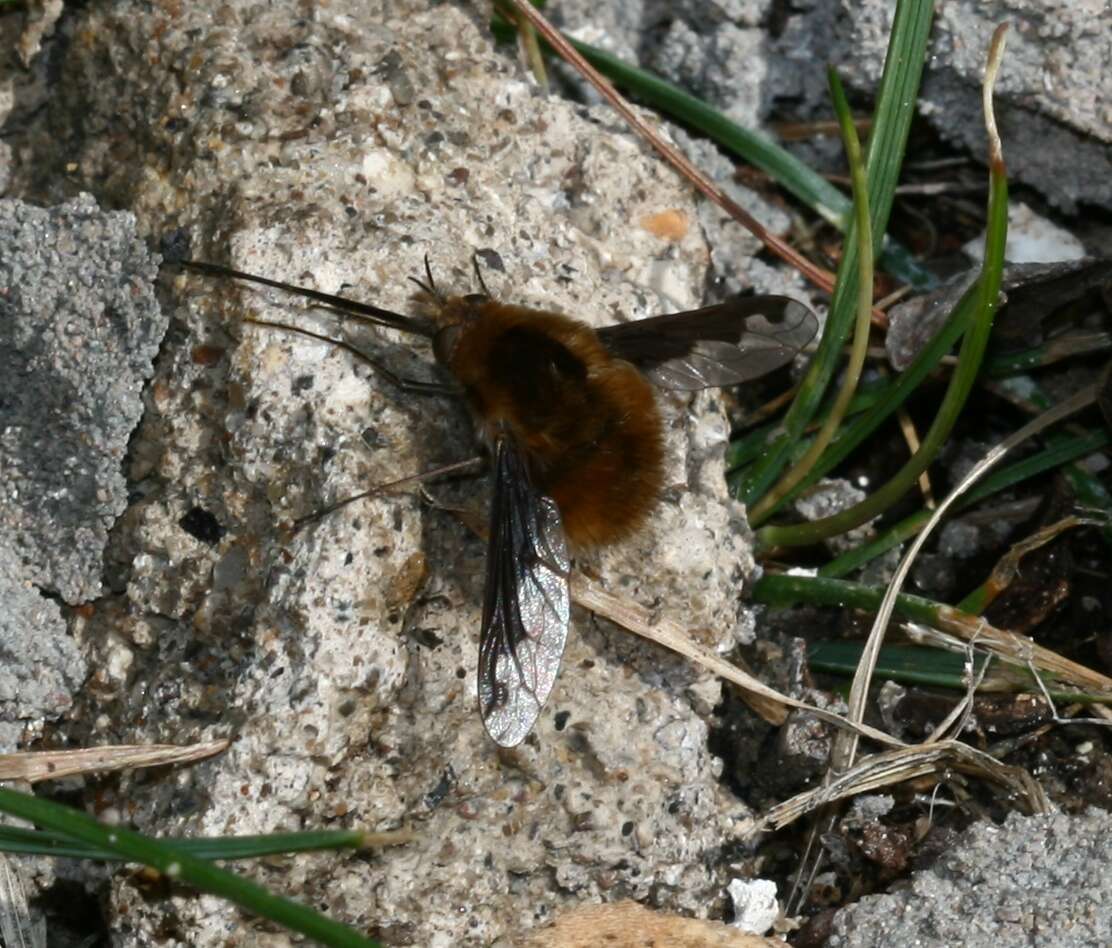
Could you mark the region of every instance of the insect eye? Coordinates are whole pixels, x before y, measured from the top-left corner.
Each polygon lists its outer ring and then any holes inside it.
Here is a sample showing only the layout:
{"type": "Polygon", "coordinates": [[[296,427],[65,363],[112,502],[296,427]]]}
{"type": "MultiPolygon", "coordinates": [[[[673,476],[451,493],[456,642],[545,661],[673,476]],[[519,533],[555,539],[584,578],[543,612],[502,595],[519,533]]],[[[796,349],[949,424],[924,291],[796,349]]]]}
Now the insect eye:
{"type": "Polygon", "coordinates": [[[490,297],[484,293],[473,293],[464,295],[463,300],[467,303],[473,305],[479,305],[490,302],[490,297]]]}
{"type": "Polygon", "coordinates": [[[462,327],[458,323],[444,327],[438,331],[433,340],[433,349],[435,357],[440,364],[449,366],[454,355],[459,339],[462,327]]]}

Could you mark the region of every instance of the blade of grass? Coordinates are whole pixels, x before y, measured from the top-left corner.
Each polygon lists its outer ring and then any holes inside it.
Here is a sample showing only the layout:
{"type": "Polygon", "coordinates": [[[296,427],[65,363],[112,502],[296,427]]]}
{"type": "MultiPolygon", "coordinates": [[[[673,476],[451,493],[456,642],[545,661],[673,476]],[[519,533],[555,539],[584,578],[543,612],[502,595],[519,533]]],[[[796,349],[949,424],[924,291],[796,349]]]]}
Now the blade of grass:
{"type": "MultiPolygon", "coordinates": [[[[870,217],[873,233],[885,233],[926,55],[926,48],[934,4],[923,0],[902,0],[897,4],[883,76],[879,88],[866,164],[868,173],[870,217]]],[[[840,360],[841,348],[852,324],[857,293],[857,272],[855,226],[848,227],[845,248],[823,338],[780,429],[782,433],[769,442],[761,459],[755,464],[740,493],[747,504],[753,504],[767,492],[782,472],[793,444],[797,442],[821,403],[840,360]]]]}
{"type": "Polygon", "coordinates": [[[842,801],[864,794],[876,793],[890,786],[935,775],[940,779],[951,779],[954,772],[966,773],[997,784],[1008,799],[1020,800],[1029,813],[1045,813],[1052,809],[1046,792],[1024,768],[1006,766],[985,752],[958,741],[948,740],[874,754],[847,771],[832,776],[829,782],[805,791],[767,811],[760,819],[761,828],[779,830],[803,816],[832,807],[842,801]]]}
{"type": "MultiPolygon", "coordinates": [[[[159,838],[160,842],[205,860],[240,860],[310,851],[371,848],[382,845],[397,845],[412,840],[413,834],[405,832],[389,833],[369,833],[357,830],[265,834],[245,836],[205,838],[159,838]]],[[[105,861],[128,861],[126,857],[115,851],[73,841],[62,834],[18,827],[0,826],[0,852],[48,855],[59,857],[95,859],[105,861]]]]}
{"type": "MultiPolygon", "coordinates": [[[[886,645],[880,651],[876,668],[876,677],[905,683],[962,690],[967,687],[967,659],[965,655],[938,648],[886,645]]],[[[860,660],[864,645],[859,642],[827,641],[814,643],[808,650],[808,664],[812,671],[851,677],[860,660]]],[[[974,656],[973,675],[978,676],[989,657],[982,654],[974,656]]]]}
{"type": "Polygon", "coordinates": [[[1006,590],[1019,573],[1019,565],[1023,556],[1045,545],[1067,530],[1082,526],[1096,525],[1097,520],[1071,515],[1041,529],[1015,543],[997,563],[986,580],[962,599],[957,605],[959,610],[975,615],[981,615],[997,597],[1006,590]]]}
{"type": "Polygon", "coordinates": [[[25,866],[0,855],[0,943],[8,948],[46,948],[47,944],[45,919],[40,916],[33,922],[31,918],[23,879],[25,866]]]}
{"type": "Polygon", "coordinates": [[[131,768],[180,765],[201,760],[222,752],[231,744],[226,738],[186,746],[164,745],[116,745],[48,751],[26,751],[9,754],[0,754],[0,781],[26,781],[30,783],[96,772],[103,773],[131,768]]]}
{"type": "MultiPolygon", "coordinates": [[[[751,597],[752,601],[775,607],[786,607],[804,605],[829,606],[875,612],[883,596],[883,589],[849,581],[810,576],[766,573],[754,584],[751,597]]],[[[896,610],[902,617],[938,628],[940,604],[926,598],[906,593],[898,596],[896,610]]]]}
{"type": "MultiPolygon", "coordinates": [[[[547,73],[541,45],[535,28],[528,22],[524,20],[520,20],[517,25],[517,35],[531,72],[540,88],[547,91],[548,87],[547,73]]],[[[538,2],[537,6],[542,6],[538,2]]]]}
{"type": "Polygon", "coordinates": [[[976,299],[976,314],[969,332],[965,334],[957,365],[937,414],[919,449],[891,479],[858,504],[837,514],[810,522],[785,526],[766,526],[756,532],[756,541],[760,548],[810,545],[848,531],[882,514],[915,487],[920,474],[934,461],[961,414],[979,372],[998,303],[1003,261],[1003,242],[1007,229],[1007,184],[1001,159],[1000,166],[992,171],[989,205],[989,227],[982,273],[972,292],[962,299],[976,299]]]}
{"type": "MultiPolygon", "coordinates": [[[[781,725],[787,716],[786,708],[797,708],[837,727],[842,726],[841,716],[776,691],[699,643],[677,622],[654,614],[644,606],[613,594],[581,574],[574,574],[570,583],[573,602],[633,633],[682,655],[697,665],[738,686],[749,698],[752,707],[768,721],[781,725]],[[759,702],[753,703],[752,698],[760,698],[759,702]]],[[[900,745],[900,741],[864,724],[856,724],[857,731],[870,739],[888,745],[900,745]]]]}
{"type": "MultiPolygon", "coordinates": [[[[964,644],[972,642],[1021,670],[1037,669],[1046,677],[1059,680],[1080,691],[1059,691],[1070,699],[1112,703],[1112,678],[1073,662],[1023,636],[993,626],[980,617],[970,615],[950,606],[911,594],[898,593],[892,601],[892,612],[911,622],[943,634],[964,644]]],[[[828,606],[876,612],[885,605],[885,589],[859,583],[822,577],[780,574],[766,574],[753,585],[752,600],[772,607],[810,606],[828,606]]]]}
{"type": "Polygon", "coordinates": [[[988,375],[995,378],[1028,373],[1031,369],[1046,366],[1077,355],[1088,355],[1105,352],[1112,348],[1112,333],[1102,332],[1073,332],[1047,341],[1040,345],[1024,351],[995,356],[987,360],[985,368],[988,375]]]}
{"type": "Polygon", "coordinates": [[[769,515],[777,503],[808,474],[833,438],[844,417],[856,391],[867,353],[869,339],[873,281],[873,244],[868,201],[868,191],[860,146],[847,99],[836,72],[830,68],[828,75],[831,94],[842,134],[853,183],[858,265],[858,292],[857,311],[850,357],[840,388],[830,411],[813,441],[804,454],[784,475],[770,491],[755,504],[750,512],[750,522],[756,526],[769,515]]]}
{"type": "Polygon", "coordinates": [[[936,370],[955,344],[967,330],[976,310],[976,292],[974,287],[962,299],[943,328],[919,354],[910,366],[887,385],[887,389],[875,399],[875,404],[864,415],[847,425],[805,479],[782,499],[780,506],[791,501],[844,460],[871,435],[913,395],[930,373],[936,370]]]}
{"type": "MultiPolygon", "coordinates": [[[[977,680],[991,656],[978,652],[974,654],[971,668],[967,651],[958,652],[932,646],[912,645],[885,645],[880,651],[875,671],[876,677],[903,683],[956,690],[967,689],[969,673],[977,680]]],[[[860,661],[864,646],[861,642],[827,641],[814,643],[808,650],[808,664],[812,670],[838,676],[851,677],[860,661]]],[[[998,661],[976,687],[978,692],[1042,694],[1030,670],[998,661]]],[[[1051,688],[1046,692],[1057,701],[1085,704],[1106,703],[1110,698],[1097,694],[1083,694],[1073,690],[1058,690],[1051,688]]]]}
{"type": "Polygon", "coordinates": [[[350,927],[331,920],[303,906],[271,893],[258,885],[191,855],[179,847],[169,845],[123,828],[103,825],[84,813],[34,796],[0,788],[0,811],[47,828],[77,841],[118,854],[120,858],[152,867],[169,879],[226,899],[262,917],[283,925],[333,948],[381,948],[378,942],[363,936],[350,927]]]}
{"type": "MultiPolygon", "coordinates": [[[[739,469],[755,460],[773,428],[775,424],[770,423],[757,426],[732,440],[726,451],[726,467],[731,476],[731,486],[740,473],[739,469]]],[[[846,412],[847,416],[857,416],[881,402],[887,395],[892,383],[887,379],[872,379],[862,384],[854,396],[846,412]]],[[[813,439],[805,438],[797,446],[798,450],[793,454],[793,459],[800,456],[813,439]]],[[[825,421],[829,413],[829,407],[819,412],[810,429],[825,421]]]]}
{"type": "MultiPolygon", "coordinates": [[[[1000,293],[1007,231],[1007,178],[1001,143],[996,127],[992,93],[1005,46],[1006,24],[998,27],[993,35],[986,63],[982,94],[989,155],[990,185],[983,267],[978,283],[979,294],[978,315],[963,342],[962,354],[939,415],[944,419],[941,426],[937,418],[922,446],[935,437],[931,457],[942,442],[936,436],[936,428],[945,427],[947,432],[972,385],[987,343],[1000,293]],[[954,416],[947,425],[947,408],[954,416]]],[[[870,683],[876,659],[901,587],[914,559],[930,531],[956,499],[975,482],[976,476],[967,475],[946,497],[900,562],[882,600],[866,643],[861,662],[855,674],[848,701],[848,716],[855,721],[864,720],[870,683]]],[[[835,737],[830,757],[830,770],[835,773],[849,769],[853,764],[860,742],[856,734],[840,734],[835,737]]],[[[1005,446],[1000,454],[992,454],[973,470],[988,470],[1009,448],[1005,446]]],[[[1031,426],[1027,426],[1016,435],[1024,435],[1031,426]]]]}
{"type": "MultiPolygon", "coordinates": [[[[1100,480],[1080,464],[1070,464],[1063,470],[1079,505],[1093,509],[1112,513],[1112,495],[1100,480]]],[[[1053,401],[1030,379],[1005,380],[1000,385],[1001,391],[1020,390],[1021,394],[1020,402],[1034,410],[1049,410],[1053,401]]],[[[1062,432],[1049,432],[1045,438],[1051,449],[1064,444],[1070,436],[1062,432]]],[[[1106,543],[1112,547],[1112,527],[1101,530],[1106,543]]]]}
{"type": "MultiPolygon", "coordinates": [[[[920,384],[937,366],[965,331],[976,309],[976,287],[969,290],[955,308],[949,320],[927,346],[923,348],[911,365],[894,380],[884,383],[885,387],[872,398],[872,405],[864,415],[847,425],[824,454],[809,475],[782,499],[779,507],[791,501],[845,459],[873,433],[912,394],[917,390],[920,384]]],[[[740,486],[734,496],[740,497],[740,486]]],[[[798,443],[791,449],[798,452],[798,443]]],[[[749,453],[753,450],[751,446],[746,446],[749,453]]]]}

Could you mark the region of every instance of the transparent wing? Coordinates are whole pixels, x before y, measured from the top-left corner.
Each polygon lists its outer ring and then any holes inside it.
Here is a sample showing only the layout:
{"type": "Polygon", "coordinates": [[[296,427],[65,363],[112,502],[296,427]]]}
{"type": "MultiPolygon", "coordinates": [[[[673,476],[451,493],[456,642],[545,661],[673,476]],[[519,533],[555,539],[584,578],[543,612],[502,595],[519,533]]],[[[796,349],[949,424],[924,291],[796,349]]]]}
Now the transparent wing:
{"type": "Polygon", "coordinates": [[[784,296],[739,296],[705,308],[612,325],[598,331],[599,338],[613,354],[633,363],[658,387],[691,391],[752,380],[788,363],[810,343],[818,329],[818,317],[804,304],[784,296]]]}
{"type": "Polygon", "coordinates": [[[492,739],[501,746],[512,747],[522,742],[532,728],[553,687],[565,647],[570,611],[568,580],[570,565],[559,511],[554,501],[533,488],[519,450],[505,437],[497,443],[485,591],[478,666],[478,696],[483,723],[492,739]]]}

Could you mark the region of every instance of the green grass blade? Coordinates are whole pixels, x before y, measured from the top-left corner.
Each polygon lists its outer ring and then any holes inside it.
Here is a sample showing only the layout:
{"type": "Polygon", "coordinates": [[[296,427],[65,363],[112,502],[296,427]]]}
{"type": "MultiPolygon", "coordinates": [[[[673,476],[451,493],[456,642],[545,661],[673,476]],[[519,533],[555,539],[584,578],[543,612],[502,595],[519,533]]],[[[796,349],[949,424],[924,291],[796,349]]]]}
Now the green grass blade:
{"type": "MultiPolygon", "coordinates": [[[[873,233],[885,233],[925,60],[933,3],[922,0],[899,0],[868,146],[869,205],[873,233]]],[[[847,230],[845,248],[824,336],[782,426],[782,433],[767,445],[764,455],[753,467],[742,492],[746,503],[752,504],[769,490],[784,468],[792,445],[798,441],[821,403],[839,363],[842,347],[852,325],[857,294],[856,229],[852,224],[847,230]]]]}
{"type": "Polygon", "coordinates": [[[1002,162],[993,162],[991,167],[988,224],[985,247],[985,260],[975,288],[977,313],[970,330],[965,336],[957,365],[935,419],[917,451],[896,475],[854,507],[829,517],[807,523],[778,527],[765,527],[757,532],[758,544],[766,548],[784,546],[809,545],[850,530],[883,513],[914,487],[919,476],[934,460],[961,413],[979,372],[998,303],[1003,269],[1003,255],[1007,232],[1007,182],[1002,162]]]}
{"type": "MultiPolygon", "coordinates": [[[[311,851],[363,848],[367,842],[367,834],[361,831],[320,831],[316,832],[281,833],[247,836],[204,838],[160,838],[156,841],[188,853],[196,858],[210,860],[238,860],[311,851]]],[[[58,833],[0,825],[0,852],[45,855],[72,858],[85,858],[106,861],[128,861],[126,857],[114,851],[86,844],[75,843],[69,838],[58,833]]]]}
{"type": "MultiPolygon", "coordinates": [[[[967,657],[961,653],[926,647],[885,645],[880,651],[874,674],[875,680],[892,680],[900,682],[961,690],[967,689],[967,657]]],[[[863,643],[838,641],[817,642],[808,649],[808,661],[812,670],[851,678],[855,672],[863,651],[863,643]]],[[[974,659],[973,678],[979,676],[988,658],[985,654],[977,654],[974,659]]]]}
{"type": "Polygon", "coordinates": [[[603,50],[569,38],[574,47],[593,65],[617,85],[634,94],[639,101],[699,131],[768,175],[830,224],[843,231],[852,210],[851,201],[837,188],[771,140],[733,122],[701,100],[653,74],[634,66],[603,50]]]}
{"type": "Polygon", "coordinates": [[[867,355],[871,324],[874,250],[868,205],[867,184],[860,146],[849,105],[837,73],[831,68],[828,75],[832,99],[841,130],[853,184],[858,273],[858,296],[853,337],[849,359],[832,407],[803,456],[791,465],[773,488],[754,505],[750,512],[750,523],[758,525],[769,516],[777,504],[813,470],[820,457],[833,439],[855,395],[867,355]]]}
{"type": "MultiPolygon", "coordinates": [[[[772,422],[751,429],[733,439],[728,446],[726,454],[726,467],[729,472],[736,475],[739,469],[755,460],[768,436],[776,428],[772,422]]],[[[888,378],[873,378],[862,383],[849,406],[847,416],[858,416],[890,398],[893,384],[888,378]]],[[[819,425],[829,415],[830,407],[826,406],[817,415],[816,421],[819,425]]],[[[796,456],[801,456],[810,440],[805,437],[797,446],[796,456]]],[[[838,438],[844,437],[845,431],[838,438]]]]}
{"type": "MultiPolygon", "coordinates": [[[[876,611],[884,595],[884,589],[838,579],[784,574],[766,574],[753,585],[752,601],[772,606],[783,607],[802,605],[820,605],[876,611]]],[[[910,594],[901,594],[897,599],[896,612],[906,618],[934,627],[940,624],[939,613],[940,605],[928,599],[910,594]]]]}
{"type": "MultiPolygon", "coordinates": [[[[1112,514],[1112,495],[1099,478],[1079,464],[1070,464],[1064,470],[1064,474],[1070,484],[1079,505],[1112,514]]],[[[1030,379],[1005,380],[1000,386],[1006,390],[1010,389],[1031,405],[1034,410],[1043,411],[1048,410],[1052,404],[1051,399],[1030,379]]],[[[1053,448],[1065,442],[1070,437],[1063,432],[1052,431],[1046,434],[1046,443],[1053,448]]],[[[1100,531],[1107,545],[1112,546],[1112,528],[1105,528],[1100,531]]]]}
{"type": "MultiPolygon", "coordinates": [[[[882,647],[876,667],[876,678],[963,691],[969,687],[966,678],[967,653],[921,646],[886,646],[882,647]]],[[[862,642],[817,642],[808,649],[808,659],[812,670],[834,675],[853,676],[864,650],[862,642]]],[[[1043,690],[1028,669],[1000,660],[990,671],[979,687],[978,691],[1043,694],[1043,690]]],[[[1046,692],[1056,701],[1086,704],[1108,704],[1108,695],[1055,687],[1049,676],[1043,676],[1046,692]]],[[[978,677],[990,656],[978,652],[973,655],[974,676],[978,677]]]]}
{"type": "Polygon", "coordinates": [[[1096,333],[1071,333],[1045,342],[1031,349],[994,356],[986,360],[985,371],[989,377],[1000,378],[1018,374],[1025,374],[1036,368],[1044,367],[1074,356],[1099,354],[1112,350],[1112,333],[1100,332],[1096,333]]]}
{"type": "Polygon", "coordinates": [[[349,927],[333,921],[303,906],[273,894],[256,884],[195,857],[181,848],[160,842],[123,828],[105,826],[82,812],[34,796],[0,788],[0,811],[40,825],[79,842],[115,853],[120,858],[152,867],[170,879],[228,900],[258,915],[312,938],[331,948],[380,948],[379,943],[363,936],[349,927]]]}
{"type": "Polygon", "coordinates": [[[965,331],[976,310],[977,294],[976,287],[971,287],[955,308],[948,321],[905,371],[887,385],[886,390],[876,398],[873,406],[862,416],[849,423],[824,454],[809,475],[780,502],[781,507],[792,500],[844,460],[887,420],[915,391],[921,383],[937,366],[965,331]]]}

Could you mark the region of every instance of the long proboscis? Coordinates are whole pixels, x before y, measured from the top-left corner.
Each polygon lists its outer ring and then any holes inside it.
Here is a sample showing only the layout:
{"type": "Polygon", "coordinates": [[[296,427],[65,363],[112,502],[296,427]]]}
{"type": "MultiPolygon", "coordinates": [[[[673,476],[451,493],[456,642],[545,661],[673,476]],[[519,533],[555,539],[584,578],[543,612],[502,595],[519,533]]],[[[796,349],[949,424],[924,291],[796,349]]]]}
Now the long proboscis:
{"type": "Polygon", "coordinates": [[[429,338],[435,335],[435,327],[421,320],[390,311],[336,294],[331,294],[274,280],[221,265],[198,261],[181,260],[174,263],[183,268],[211,276],[235,279],[280,290],[289,294],[311,300],[361,322],[400,330],[429,338]]]}

